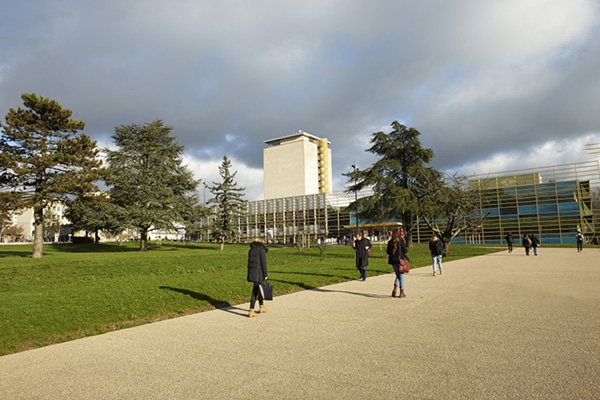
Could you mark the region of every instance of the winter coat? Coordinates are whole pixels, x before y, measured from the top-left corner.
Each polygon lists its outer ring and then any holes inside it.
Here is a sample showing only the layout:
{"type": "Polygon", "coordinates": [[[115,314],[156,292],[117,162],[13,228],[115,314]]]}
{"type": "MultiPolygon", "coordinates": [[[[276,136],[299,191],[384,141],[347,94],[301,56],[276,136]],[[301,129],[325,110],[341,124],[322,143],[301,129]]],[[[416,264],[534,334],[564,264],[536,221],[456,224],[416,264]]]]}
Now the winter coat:
{"type": "Polygon", "coordinates": [[[260,242],[254,242],[250,244],[250,249],[248,255],[248,269],[247,282],[262,283],[268,276],[266,257],[266,254],[268,250],[264,244],[260,242]]]}
{"type": "Polygon", "coordinates": [[[394,252],[394,243],[391,238],[388,242],[386,252],[388,255],[388,264],[393,265],[400,265],[400,259],[408,259],[407,255],[406,257],[407,249],[406,244],[404,240],[400,241],[400,245],[396,252],[394,252]]]}
{"type": "Polygon", "coordinates": [[[532,235],[534,234],[530,235],[531,245],[531,247],[535,248],[539,246],[539,242],[538,238],[534,235],[532,235]]]}
{"type": "Polygon", "coordinates": [[[371,249],[371,244],[370,240],[364,237],[360,240],[355,240],[355,251],[356,267],[367,267],[369,262],[367,261],[369,260],[368,249],[371,249]]]}
{"type": "Polygon", "coordinates": [[[432,257],[436,257],[444,254],[445,250],[444,245],[442,241],[438,239],[434,240],[430,240],[429,245],[430,253],[432,257]]]}

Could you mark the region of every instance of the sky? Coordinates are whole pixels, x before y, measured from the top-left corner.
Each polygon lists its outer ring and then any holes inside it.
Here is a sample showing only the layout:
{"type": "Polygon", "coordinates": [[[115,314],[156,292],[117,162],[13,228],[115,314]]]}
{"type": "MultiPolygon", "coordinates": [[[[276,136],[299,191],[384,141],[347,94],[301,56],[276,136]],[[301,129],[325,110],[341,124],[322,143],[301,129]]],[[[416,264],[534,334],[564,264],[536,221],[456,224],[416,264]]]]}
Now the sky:
{"type": "Polygon", "coordinates": [[[317,0],[291,1],[277,0],[102,0],[0,0],[0,114],[2,122],[9,109],[22,106],[21,93],[35,93],[55,100],[73,112],[73,118],[85,121],[85,131],[103,148],[113,146],[111,135],[117,126],[161,120],[173,127],[172,133],[185,148],[184,161],[199,180],[220,182],[218,168],[224,155],[231,159],[238,186],[244,187],[247,200],[263,199],[263,141],[302,131],[331,141],[334,190],[344,190],[352,164],[365,170],[377,159],[368,150],[373,132],[389,132],[393,120],[419,131],[422,145],[435,151],[430,166],[450,174],[469,175],[594,160],[599,156],[584,151],[584,145],[600,143],[600,4],[599,0],[317,0]]]}

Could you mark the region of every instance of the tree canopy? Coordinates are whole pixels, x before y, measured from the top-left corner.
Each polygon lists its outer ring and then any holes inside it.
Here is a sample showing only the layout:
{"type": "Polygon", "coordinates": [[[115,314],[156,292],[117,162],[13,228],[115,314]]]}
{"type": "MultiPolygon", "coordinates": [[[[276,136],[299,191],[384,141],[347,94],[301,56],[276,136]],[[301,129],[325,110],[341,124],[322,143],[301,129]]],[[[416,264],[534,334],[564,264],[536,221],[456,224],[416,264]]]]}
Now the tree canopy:
{"type": "Polygon", "coordinates": [[[426,224],[445,244],[447,255],[449,251],[449,245],[458,234],[465,231],[476,231],[482,227],[489,214],[481,211],[485,206],[485,199],[480,199],[479,193],[469,188],[464,177],[456,176],[446,176],[436,173],[425,175],[419,180],[417,193],[419,208],[419,215],[426,224]]]}
{"type": "Polygon", "coordinates": [[[149,231],[159,228],[175,228],[175,223],[180,223],[192,217],[194,207],[197,203],[196,189],[198,182],[194,180],[192,172],[182,163],[184,146],[178,143],[175,137],[171,135],[172,127],[165,125],[160,119],[149,123],[124,125],[116,127],[113,137],[117,150],[106,149],[108,168],[106,180],[111,201],[120,208],[130,224],[140,232],[140,251],[146,251],[149,231]]]}
{"type": "Polygon", "coordinates": [[[44,209],[58,202],[66,202],[70,195],[98,190],[94,183],[102,176],[102,161],[98,158],[99,150],[89,136],[78,131],[84,129],[85,123],[71,118],[72,111],[64,108],[57,101],[32,94],[22,94],[24,108],[10,109],[5,118],[5,124],[0,124],[2,131],[0,138],[0,182],[2,190],[12,193],[12,210],[34,208],[34,235],[33,258],[42,257],[43,243],[43,219],[44,209]]]}
{"type": "Polygon", "coordinates": [[[382,132],[373,133],[370,142],[372,146],[367,151],[380,157],[371,167],[363,170],[358,169],[345,175],[349,177],[349,186],[348,191],[358,191],[371,186],[374,192],[373,196],[363,197],[350,207],[358,207],[362,218],[366,218],[378,222],[384,222],[400,216],[410,244],[412,236],[413,216],[419,211],[416,183],[426,170],[433,171],[427,165],[433,156],[433,150],[422,147],[419,138],[420,132],[394,121],[391,125],[392,131],[388,133],[382,132]]]}

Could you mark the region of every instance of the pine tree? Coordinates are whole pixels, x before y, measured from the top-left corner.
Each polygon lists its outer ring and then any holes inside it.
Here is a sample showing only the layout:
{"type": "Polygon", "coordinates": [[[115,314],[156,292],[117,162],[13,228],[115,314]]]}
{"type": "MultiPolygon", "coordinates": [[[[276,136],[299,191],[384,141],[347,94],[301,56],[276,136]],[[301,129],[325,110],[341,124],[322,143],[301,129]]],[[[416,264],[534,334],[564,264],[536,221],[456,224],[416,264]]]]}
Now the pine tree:
{"type": "Polygon", "coordinates": [[[70,195],[98,190],[94,183],[101,175],[102,169],[96,142],[84,133],[79,133],[85,126],[85,122],[71,119],[72,111],[64,108],[56,101],[33,94],[22,94],[22,98],[25,108],[10,109],[5,118],[6,123],[2,126],[2,134],[0,138],[0,183],[2,189],[14,194],[12,206],[13,210],[33,208],[34,214],[34,225],[33,258],[42,258],[43,240],[44,210],[54,204],[67,201],[70,195]]]}
{"type": "Polygon", "coordinates": [[[237,222],[236,220],[244,215],[246,202],[243,198],[245,187],[238,187],[234,179],[237,172],[231,173],[231,162],[225,154],[222,163],[219,167],[219,173],[223,181],[219,183],[213,181],[213,186],[209,186],[210,191],[214,197],[207,202],[215,206],[215,219],[212,227],[215,237],[220,238],[222,252],[225,241],[235,238],[238,234],[236,230],[237,222]]]}

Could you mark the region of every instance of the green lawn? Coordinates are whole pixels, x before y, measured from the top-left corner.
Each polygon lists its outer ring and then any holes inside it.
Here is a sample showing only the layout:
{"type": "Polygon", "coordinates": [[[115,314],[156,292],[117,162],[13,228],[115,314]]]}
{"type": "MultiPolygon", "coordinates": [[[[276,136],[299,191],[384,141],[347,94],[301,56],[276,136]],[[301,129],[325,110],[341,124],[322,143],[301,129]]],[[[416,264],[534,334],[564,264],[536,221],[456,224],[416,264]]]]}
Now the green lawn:
{"type": "MultiPolygon", "coordinates": [[[[147,253],[139,253],[136,243],[89,245],[45,245],[43,259],[31,259],[32,245],[0,245],[0,356],[46,345],[206,310],[248,302],[252,286],[246,280],[246,259],[249,245],[226,245],[224,251],[220,253],[218,245],[163,242],[161,247],[151,244],[147,253]]],[[[343,246],[327,246],[324,258],[317,247],[306,249],[301,253],[291,247],[270,247],[268,254],[269,277],[276,295],[357,279],[352,247],[343,246]]],[[[391,273],[385,254],[385,245],[375,244],[368,276],[391,273]]],[[[505,247],[456,246],[451,247],[452,254],[445,260],[450,261],[501,250],[505,247]]],[[[412,268],[429,265],[431,261],[426,245],[415,245],[409,252],[412,268]]]]}

